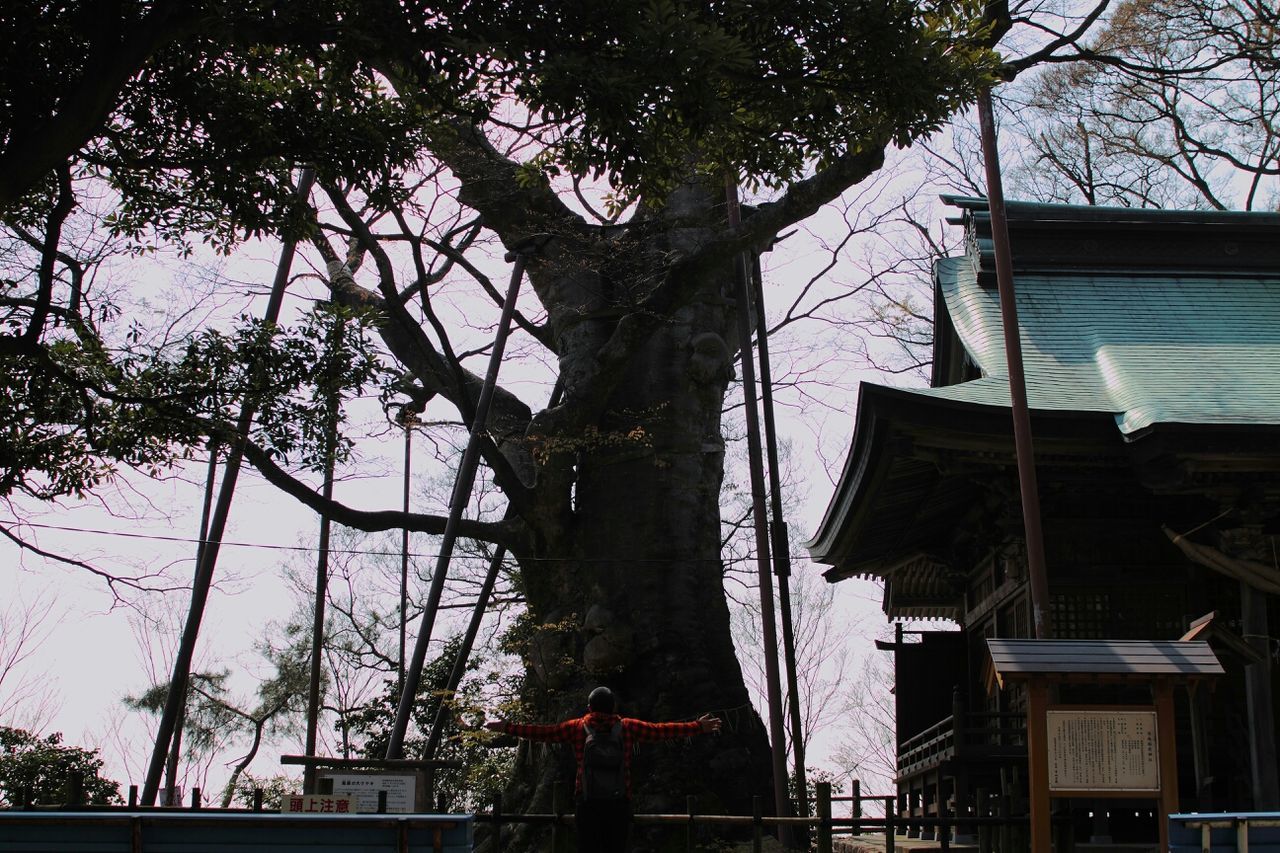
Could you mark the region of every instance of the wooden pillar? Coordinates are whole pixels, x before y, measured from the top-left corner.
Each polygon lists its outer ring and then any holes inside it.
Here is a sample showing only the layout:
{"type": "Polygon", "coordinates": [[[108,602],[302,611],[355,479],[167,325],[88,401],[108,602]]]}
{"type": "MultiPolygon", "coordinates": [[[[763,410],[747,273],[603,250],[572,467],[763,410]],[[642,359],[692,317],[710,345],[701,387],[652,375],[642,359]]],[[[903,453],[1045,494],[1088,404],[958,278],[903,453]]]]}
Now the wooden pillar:
{"type": "Polygon", "coordinates": [[[1246,690],[1254,803],[1254,811],[1272,811],[1280,809],[1280,783],[1277,776],[1277,754],[1274,729],[1275,723],[1271,678],[1271,665],[1266,595],[1243,581],[1240,586],[1242,618],[1242,633],[1244,640],[1265,656],[1260,663],[1246,665],[1246,690]]]}
{"type": "Polygon", "coordinates": [[[1157,716],[1157,729],[1159,756],[1160,810],[1157,816],[1161,853],[1169,853],[1168,815],[1179,811],[1179,804],[1173,688],[1169,680],[1161,679],[1152,684],[1157,716]]]}
{"type": "Polygon", "coordinates": [[[1035,679],[1028,684],[1027,719],[1027,737],[1030,805],[1031,853],[1051,853],[1051,832],[1049,782],[1047,755],[1047,722],[1048,686],[1042,679],[1035,679]]]}
{"type": "Polygon", "coordinates": [[[1213,810],[1213,799],[1209,781],[1212,777],[1210,745],[1210,735],[1207,727],[1210,714],[1208,690],[1202,689],[1197,682],[1191,682],[1188,686],[1193,758],[1196,784],[1194,808],[1198,811],[1208,812],[1213,810]]]}

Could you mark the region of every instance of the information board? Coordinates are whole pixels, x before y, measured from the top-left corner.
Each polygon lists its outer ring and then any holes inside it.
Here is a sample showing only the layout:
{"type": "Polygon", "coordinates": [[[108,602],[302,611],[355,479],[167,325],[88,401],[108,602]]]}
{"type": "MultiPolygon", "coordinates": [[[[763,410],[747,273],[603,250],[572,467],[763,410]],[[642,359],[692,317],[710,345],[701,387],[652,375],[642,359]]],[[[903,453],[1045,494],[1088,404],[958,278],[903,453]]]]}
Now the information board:
{"type": "Polygon", "coordinates": [[[1048,710],[1047,715],[1047,764],[1050,792],[1151,792],[1160,790],[1157,715],[1154,709],[1150,711],[1092,710],[1048,710]]]}
{"type": "Polygon", "coordinates": [[[320,778],[332,781],[332,794],[350,796],[355,801],[356,811],[363,813],[375,813],[378,809],[378,791],[386,791],[386,813],[406,814],[415,812],[416,774],[412,773],[393,774],[381,773],[376,774],[323,772],[320,778]]]}

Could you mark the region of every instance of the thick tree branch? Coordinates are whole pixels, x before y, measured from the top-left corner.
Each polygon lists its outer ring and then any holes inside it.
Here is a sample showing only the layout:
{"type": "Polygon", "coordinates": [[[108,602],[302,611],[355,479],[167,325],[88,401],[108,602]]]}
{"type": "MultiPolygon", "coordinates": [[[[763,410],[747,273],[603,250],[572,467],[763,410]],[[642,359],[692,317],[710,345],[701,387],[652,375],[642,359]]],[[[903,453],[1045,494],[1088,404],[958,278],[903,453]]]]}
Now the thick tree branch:
{"type": "MultiPolygon", "coordinates": [[[[380,276],[379,294],[361,287],[323,239],[314,242],[328,263],[331,292],[339,303],[352,307],[371,308],[388,317],[388,321],[380,325],[380,334],[394,356],[411,371],[421,384],[427,399],[438,394],[454,403],[468,421],[483,384],[482,378],[466,370],[457,358],[442,356],[400,302],[390,261],[341,194],[337,190],[329,192],[340,213],[374,259],[380,276]]],[[[522,443],[531,417],[530,409],[514,395],[498,386],[487,423],[482,427],[495,437],[481,445],[481,451],[499,486],[518,509],[527,506],[530,496],[512,462],[503,454],[499,445],[509,443],[519,453],[527,452],[522,443]]]]}
{"type": "Polygon", "coordinates": [[[850,150],[809,178],[794,183],[778,200],[759,205],[751,216],[745,218],[738,233],[726,243],[727,254],[742,251],[754,245],[771,240],[779,232],[817,212],[822,206],[837,198],[845,191],[878,171],[884,164],[884,151],[891,141],[890,135],[886,132],[881,135],[867,140],[855,150],[850,150]]]}
{"type": "MultiPolygon", "coordinates": [[[[406,529],[411,531],[439,535],[443,533],[446,520],[443,516],[390,510],[358,510],[334,500],[327,500],[305,483],[299,480],[276,463],[267,451],[251,441],[244,441],[244,456],[269,483],[319,513],[325,514],[333,521],[351,528],[368,532],[406,529]]],[[[501,545],[518,554],[528,552],[528,534],[524,523],[516,517],[498,522],[486,522],[470,519],[461,519],[459,530],[461,536],[501,545]]],[[[233,440],[229,433],[225,440],[233,440]]]]}
{"type": "Polygon", "coordinates": [[[508,248],[513,249],[532,237],[542,234],[568,234],[577,232],[586,225],[582,218],[566,206],[546,182],[522,180],[519,163],[505,156],[496,149],[480,128],[472,124],[459,120],[439,123],[432,139],[432,152],[461,182],[458,200],[480,213],[485,226],[496,233],[508,248]]]}

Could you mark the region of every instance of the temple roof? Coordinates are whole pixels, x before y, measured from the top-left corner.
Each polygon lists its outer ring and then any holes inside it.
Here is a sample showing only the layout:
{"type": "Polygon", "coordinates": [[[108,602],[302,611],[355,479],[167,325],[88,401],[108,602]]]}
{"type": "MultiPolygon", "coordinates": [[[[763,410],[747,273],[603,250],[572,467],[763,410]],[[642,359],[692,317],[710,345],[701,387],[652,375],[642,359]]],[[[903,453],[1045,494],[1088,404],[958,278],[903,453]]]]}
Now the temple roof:
{"type": "MultiPolygon", "coordinates": [[[[1263,429],[1269,436],[1280,423],[1280,215],[1076,207],[1012,202],[1008,205],[1020,331],[1038,458],[1055,452],[1107,454],[1127,466],[1124,447],[1157,430],[1185,435],[1219,434],[1221,447],[1238,447],[1240,431],[1263,429]],[[1082,452],[1081,436],[1093,443],[1082,452]]],[[[807,546],[814,560],[838,566],[826,574],[833,580],[853,574],[886,574],[928,541],[932,525],[953,523],[972,497],[963,480],[934,468],[920,446],[1011,448],[1008,380],[985,199],[947,198],[962,209],[968,253],[939,261],[935,269],[936,316],[933,388],[897,390],[864,383],[860,390],[854,438],[844,471],[822,523],[807,546]]]]}
{"type": "MultiPolygon", "coordinates": [[[[1113,414],[1120,432],[1128,436],[1155,423],[1222,424],[1280,424],[1280,272],[1274,277],[1137,275],[1025,274],[1017,277],[1016,292],[1029,404],[1032,409],[1104,412],[1113,414]]],[[[982,379],[916,392],[924,395],[986,405],[1009,406],[1009,386],[997,293],[981,286],[967,257],[939,261],[936,279],[949,316],[967,355],[982,373],[982,379]]]]}
{"type": "MultiPolygon", "coordinates": [[[[1278,424],[1280,414],[1280,216],[1270,214],[1120,209],[1012,202],[1008,204],[1019,322],[1031,409],[1110,412],[1125,436],[1157,423],[1220,424],[1278,424]]],[[[963,209],[969,253],[936,263],[936,291],[965,353],[982,374],[978,380],[918,391],[926,395],[986,405],[1009,406],[1008,378],[985,199],[946,198],[963,209]]]]}

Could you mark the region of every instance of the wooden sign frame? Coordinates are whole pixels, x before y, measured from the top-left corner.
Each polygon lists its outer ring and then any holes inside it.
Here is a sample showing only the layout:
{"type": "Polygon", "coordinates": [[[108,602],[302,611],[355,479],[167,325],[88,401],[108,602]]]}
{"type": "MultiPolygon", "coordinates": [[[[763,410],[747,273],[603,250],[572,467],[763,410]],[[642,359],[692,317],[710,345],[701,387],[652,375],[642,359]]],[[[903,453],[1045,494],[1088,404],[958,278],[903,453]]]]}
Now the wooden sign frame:
{"type": "Polygon", "coordinates": [[[1155,678],[1150,681],[1154,702],[1149,706],[1116,705],[1108,706],[1051,705],[1049,701],[1050,685],[1057,680],[1042,676],[1032,678],[1027,682],[1028,696],[1027,715],[1028,735],[1028,756],[1031,809],[1031,846],[1033,853],[1051,853],[1050,797],[1067,797],[1154,799],[1159,803],[1161,813],[1165,818],[1158,821],[1159,842],[1162,853],[1167,853],[1169,846],[1167,815],[1178,812],[1178,792],[1173,685],[1169,679],[1155,678]],[[1048,711],[1057,709],[1122,711],[1129,710],[1155,710],[1158,759],[1158,790],[1051,791],[1049,785],[1048,748],[1048,711]]]}

